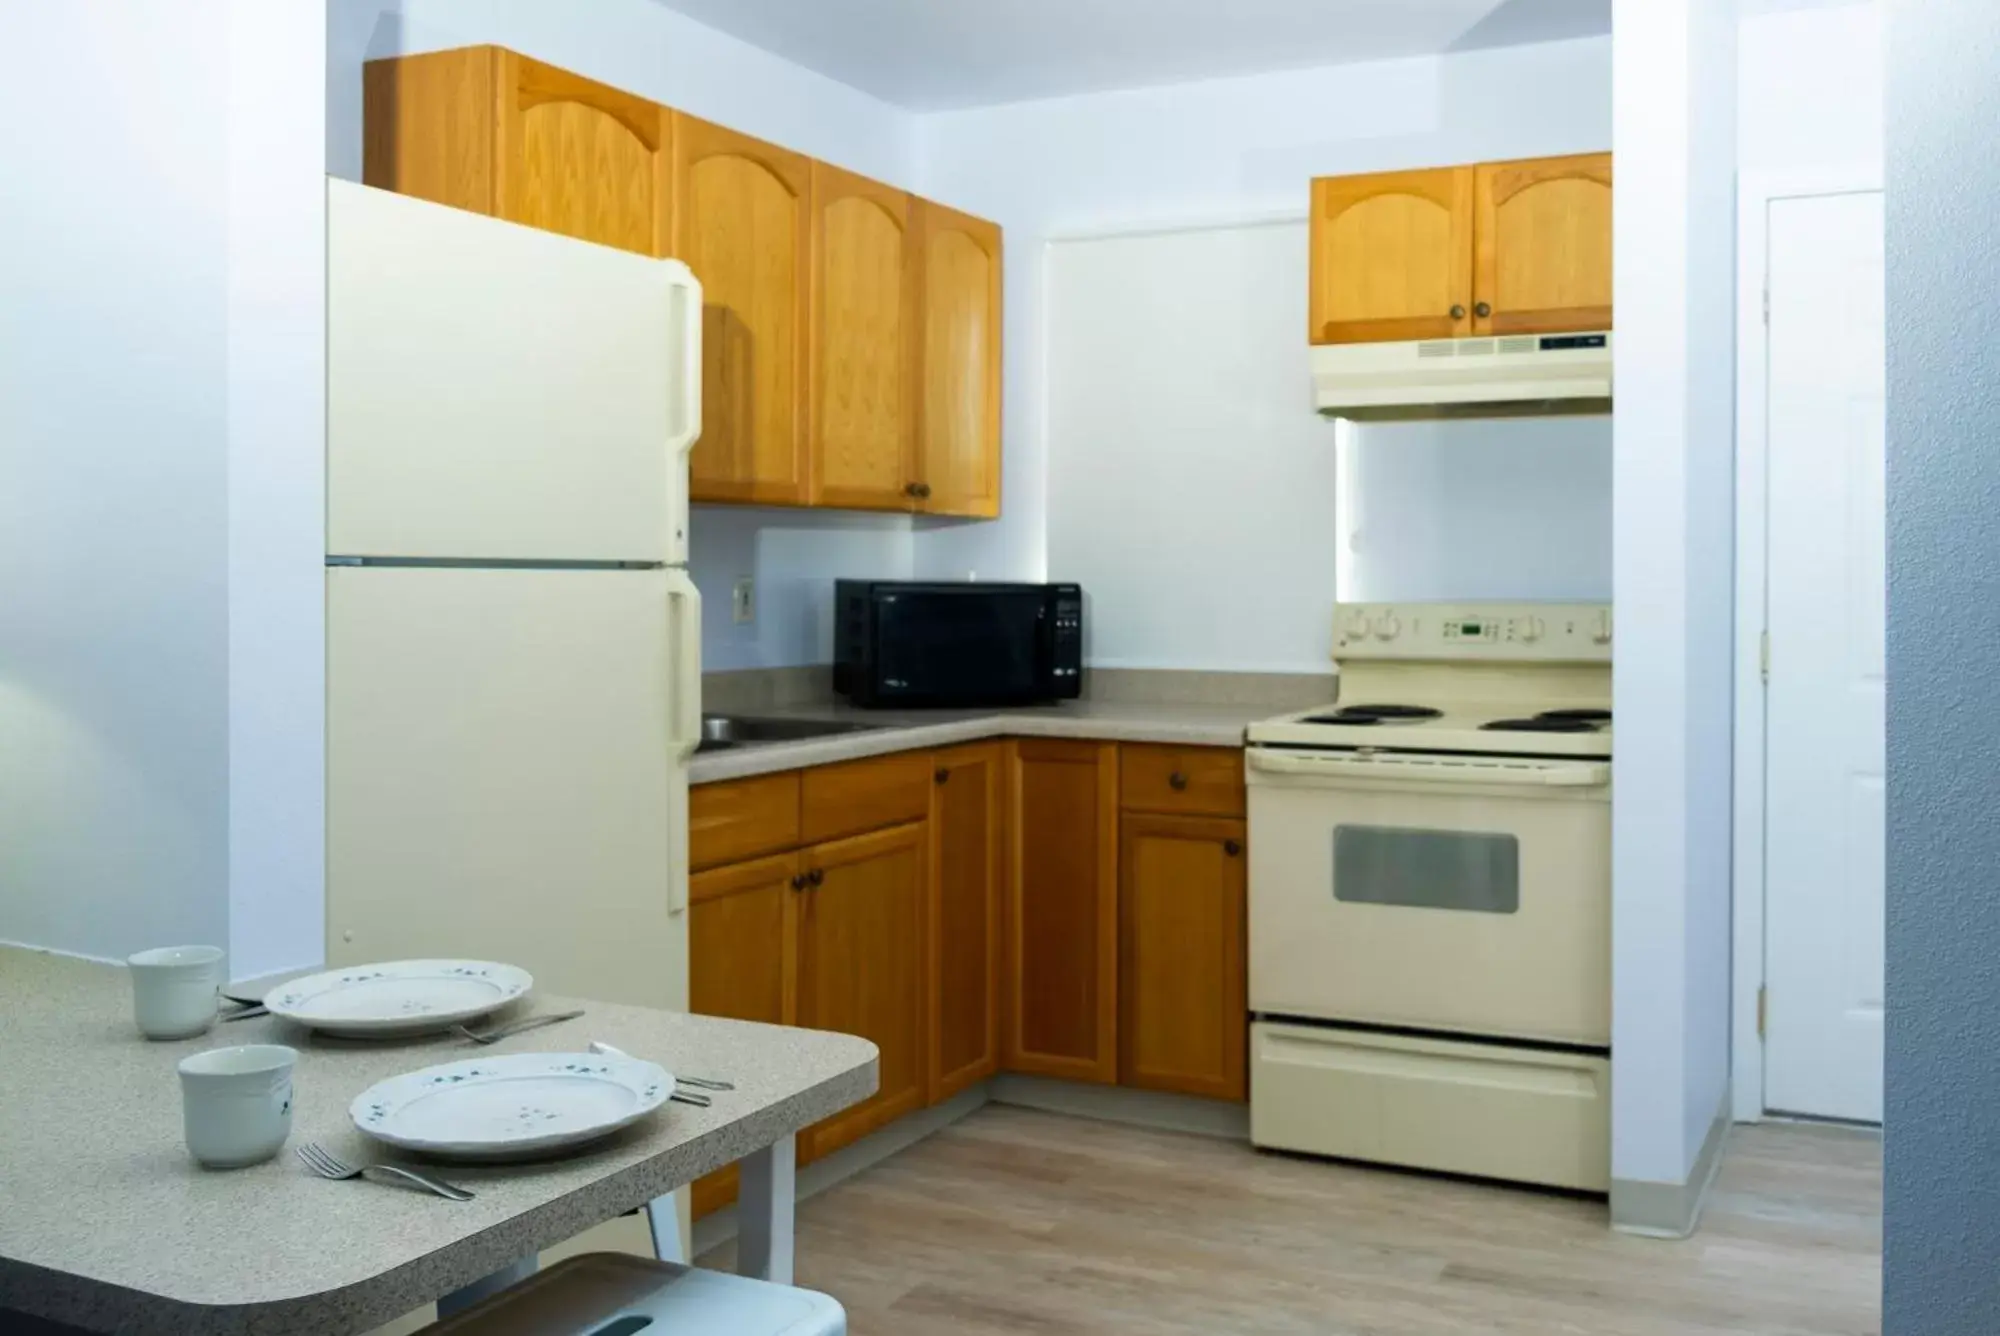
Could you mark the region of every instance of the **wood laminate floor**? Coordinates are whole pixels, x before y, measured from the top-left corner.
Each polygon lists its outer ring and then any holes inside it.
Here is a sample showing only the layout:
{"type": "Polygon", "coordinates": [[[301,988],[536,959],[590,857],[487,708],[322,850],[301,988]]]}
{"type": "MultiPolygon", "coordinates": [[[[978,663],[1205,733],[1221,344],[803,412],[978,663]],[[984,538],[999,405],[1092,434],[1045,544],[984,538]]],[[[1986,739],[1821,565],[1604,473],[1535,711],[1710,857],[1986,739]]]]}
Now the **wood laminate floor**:
{"type": "MultiPolygon", "coordinates": [[[[841,1298],[855,1336],[1125,1333],[1313,1333],[1317,1336],[1571,1336],[1871,1336],[1879,1330],[1881,1139],[1842,1129],[1781,1125],[1738,1128],[1698,1236],[1667,1243],[1612,1234],[1603,1203],[1254,1152],[1240,1144],[991,1105],[799,1208],[798,1282],[841,1298]]],[[[727,1247],[702,1260],[713,1266],[732,1260],[727,1247]]]]}

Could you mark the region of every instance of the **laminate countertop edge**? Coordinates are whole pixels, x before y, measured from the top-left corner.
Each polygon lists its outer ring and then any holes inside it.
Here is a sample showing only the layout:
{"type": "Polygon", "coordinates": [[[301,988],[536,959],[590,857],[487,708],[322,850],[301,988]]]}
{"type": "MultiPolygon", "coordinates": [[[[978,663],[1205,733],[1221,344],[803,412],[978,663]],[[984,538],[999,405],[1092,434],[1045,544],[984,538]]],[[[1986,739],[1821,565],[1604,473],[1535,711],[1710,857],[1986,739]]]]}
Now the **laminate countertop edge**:
{"type": "Polygon", "coordinates": [[[870,724],[869,730],[794,741],[748,745],[694,756],[689,768],[690,785],[728,781],[915,750],[939,748],[1003,737],[1023,737],[1241,748],[1249,724],[1284,712],[1268,705],[1218,706],[1084,704],[944,715],[885,714],[839,706],[758,711],[760,717],[837,720],[870,724]]]}

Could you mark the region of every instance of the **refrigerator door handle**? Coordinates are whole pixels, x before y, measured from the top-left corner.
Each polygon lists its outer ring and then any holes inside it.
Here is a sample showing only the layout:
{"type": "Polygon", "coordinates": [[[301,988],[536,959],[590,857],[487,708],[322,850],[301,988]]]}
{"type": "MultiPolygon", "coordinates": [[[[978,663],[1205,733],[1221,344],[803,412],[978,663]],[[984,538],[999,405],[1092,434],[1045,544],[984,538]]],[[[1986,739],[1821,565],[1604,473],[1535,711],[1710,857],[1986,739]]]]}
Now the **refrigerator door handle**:
{"type": "Polygon", "coordinates": [[[701,598],[697,588],[683,569],[666,568],[671,631],[676,647],[673,669],[671,712],[675,753],[683,762],[692,757],[701,740],[702,708],[701,703],[701,598]]]}
{"type": "Polygon", "coordinates": [[[673,399],[679,407],[680,416],[669,442],[669,452],[678,465],[689,454],[700,434],[702,419],[702,366],[703,296],[700,282],[685,265],[677,261],[662,261],[672,268],[670,284],[677,305],[676,318],[682,353],[679,374],[681,383],[673,399]]]}

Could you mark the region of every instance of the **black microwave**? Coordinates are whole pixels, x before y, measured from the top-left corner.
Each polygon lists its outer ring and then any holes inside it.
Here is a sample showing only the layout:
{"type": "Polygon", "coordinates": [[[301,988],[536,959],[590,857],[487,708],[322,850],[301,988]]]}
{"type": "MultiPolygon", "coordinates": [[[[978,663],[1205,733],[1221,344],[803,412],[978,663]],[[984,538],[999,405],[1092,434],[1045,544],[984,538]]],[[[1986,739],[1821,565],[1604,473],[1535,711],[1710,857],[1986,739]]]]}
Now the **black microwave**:
{"type": "Polygon", "coordinates": [[[1083,597],[1076,584],[940,583],[840,580],[835,585],[835,689],[856,705],[866,707],[967,707],[1028,704],[1074,698],[1080,696],[1083,631],[1083,597]]]}

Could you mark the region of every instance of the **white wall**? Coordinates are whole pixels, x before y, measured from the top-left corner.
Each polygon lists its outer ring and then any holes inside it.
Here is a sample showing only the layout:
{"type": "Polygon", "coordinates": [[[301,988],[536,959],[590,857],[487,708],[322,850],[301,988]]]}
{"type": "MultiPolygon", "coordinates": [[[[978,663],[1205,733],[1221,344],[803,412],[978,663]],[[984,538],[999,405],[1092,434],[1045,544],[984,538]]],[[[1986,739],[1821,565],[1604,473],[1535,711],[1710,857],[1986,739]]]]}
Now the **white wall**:
{"type": "Polygon", "coordinates": [[[1343,601],[1410,602],[1468,600],[1598,602],[1612,599],[1611,424],[1607,416],[1502,418],[1478,424],[1438,421],[1344,425],[1341,481],[1342,573],[1339,596],[1343,601]]]}
{"type": "Polygon", "coordinates": [[[324,841],[324,687],[325,87],[326,20],[319,1],[229,0],[227,258],[229,808],[228,945],[233,972],[240,978],[318,963],[323,959],[324,841]]]}
{"type": "MultiPolygon", "coordinates": [[[[926,116],[919,127],[920,183],[925,193],[1000,221],[1007,236],[1004,514],[995,524],[920,524],[914,549],[920,575],[1069,578],[1048,564],[1052,555],[1089,540],[1056,529],[1089,521],[1087,514],[1052,498],[1059,484],[1047,429],[1053,339],[1045,297],[1048,239],[1081,233],[1305,216],[1307,183],[1313,175],[1604,149],[1611,142],[1609,42],[1595,39],[1430,58],[1371,63],[1050,100],[926,116]]],[[[1166,581],[1120,585],[1122,595],[1148,601],[1140,620],[1162,619],[1179,591],[1166,581]]],[[[1221,489],[1210,498],[1216,511],[1254,507],[1264,499],[1221,489]]],[[[1238,666],[1296,668],[1292,648],[1238,666]]],[[[1446,432],[1474,438],[1485,429],[1476,424],[1446,432]]],[[[1307,412],[1303,371],[1294,404],[1307,412]]],[[[1301,567],[1318,560],[1309,546],[1297,559],[1301,567]]],[[[1336,499],[1323,498],[1330,525],[1336,499]]],[[[1303,357],[1303,319],[1294,345],[1303,357]]]]}
{"type": "Polygon", "coordinates": [[[698,506],[691,516],[692,575],[703,595],[703,661],[707,671],[828,663],[832,658],[832,597],[835,578],[908,578],[912,568],[912,531],[907,521],[856,513],[698,506]],[[746,625],[733,621],[732,586],[743,576],[753,576],[754,619],[746,625]]]}
{"type": "Polygon", "coordinates": [[[0,6],[0,45],[17,56],[0,89],[7,199],[0,224],[0,569],[6,572],[0,603],[0,939],[114,957],[148,945],[225,939],[228,867],[226,346],[227,54],[225,5],[155,0],[0,6]]]}
{"type": "Polygon", "coordinates": [[[1884,21],[1880,5],[1870,0],[1852,4],[1761,14],[1742,20],[1739,43],[1739,166],[1743,172],[1882,162],[1883,153],[1884,21]]]}
{"type": "Polygon", "coordinates": [[[1735,23],[1733,0],[1614,0],[1614,50],[1618,183],[1615,222],[1618,405],[1614,429],[1614,597],[1621,611],[1613,683],[1620,717],[1614,835],[1613,1176],[1621,1184],[1684,1184],[1726,1093],[1728,1069],[1730,761],[1732,621],[1735,23]]]}
{"type": "Polygon", "coordinates": [[[1336,536],[1330,508],[1336,464],[1333,425],[1312,412],[1303,328],[1306,320],[1305,223],[1289,222],[1058,243],[1049,251],[1049,568],[1052,578],[1082,583],[1088,600],[1085,655],[1105,667],[1324,672],[1330,655],[1336,536]]]}
{"type": "MultiPolygon", "coordinates": [[[[916,184],[916,116],[685,18],[653,0],[383,0],[329,0],[327,162],[330,173],[358,181],[361,174],[361,65],[368,59],[477,43],[498,44],[831,162],[901,185],[916,184]]],[[[705,506],[691,520],[691,573],[705,600],[704,666],[710,670],[825,662],[832,652],[824,629],[835,576],[906,578],[911,572],[911,521],[905,516],[853,515],[827,518],[803,512],[705,506]],[[755,581],[758,608],[754,624],[740,627],[730,619],[730,586],[744,574],[755,581]]]]}

